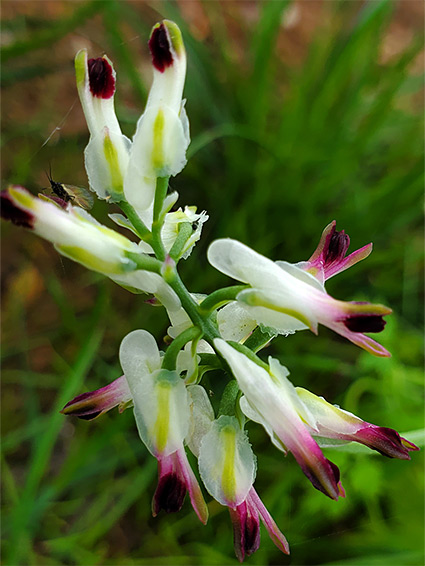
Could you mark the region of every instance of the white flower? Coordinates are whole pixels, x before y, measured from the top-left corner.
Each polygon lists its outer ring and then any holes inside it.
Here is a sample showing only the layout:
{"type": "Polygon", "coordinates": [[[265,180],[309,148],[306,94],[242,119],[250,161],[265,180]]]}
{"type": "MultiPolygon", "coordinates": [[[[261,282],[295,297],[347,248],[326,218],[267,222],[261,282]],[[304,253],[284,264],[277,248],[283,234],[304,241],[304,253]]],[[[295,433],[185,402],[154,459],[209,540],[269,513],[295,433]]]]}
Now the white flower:
{"type": "Polygon", "coordinates": [[[339,471],[337,467],[324,457],[319,447],[310,434],[304,423],[308,423],[311,429],[315,429],[315,423],[314,418],[306,406],[304,406],[291,382],[287,379],[288,371],[275,359],[269,357],[269,367],[268,371],[228,344],[224,340],[216,339],[213,344],[230,366],[241,390],[245,394],[246,401],[241,403],[241,408],[248,417],[262,424],[272,438],[277,437],[281,444],[280,448],[288,450],[292,453],[305,474],[315,487],[333,499],[337,499],[343,492],[339,482],[339,471]]]}
{"type": "Polygon", "coordinates": [[[77,53],[75,60],[76,80],[79,95],[90,133],[90,140],[85,150],[85,164],[90,187],[100,198],[115,202],[123,200],[124,178],[129,160],[130,140],[122,134],[114,109],[114,98],[116,75],[111,62],[106,55],[95,59],[88,59],[86,50],[82,50],[77,53]]]}
{"type": "Polygon", "coordinates": [[[284,334],[307,328],[317,333],[318,324],[324,325],[377,356],[390,356],[389,352],[379,344],[367,336],[362,332],[378,332],[384,329],[385,321],[381,318],[392,311],[384,306],[367,303],[345,302],[336,300],[327,294],[323,286],[313,275],[294,265],[284,262],[274,262],[259,254],[240,242],[230,239],[221,239],[212,243],[208,251],[208,259],[215,268],[235,279],[249,284],[252,288],[241,291],[237,296],[237,300],[258,323],[284,334]]]}
{"type": "Polygon", "coordinates": [[[143,256],[137,245],[118,233],[100,224],[85,211],[78,207],[67,206],[66,210],[47,200],[34,197],[26,189],[19,187],[10,187],[2,196],[3,206],[9,209],[10,220],[19,222],[19,217],[25,215],[26,219],[25,226],[34,230],[35,233],[53,243],[60,253],[84,265],[90,269],[112,276],[123,277],[137,269],[137,264],[130,258],[136,254],[143,256]]]}
{"type": "Polygon", "coordinates": [[[152,220],[152,208],[155,194],[156,178],[178,174],[186,164],[186,150],[190,142],[188,121],[182,97],[186,71],[186,55],[180,29],[171,21],[165,20],[153,28],[149,44],[151,52],[154,71],[154,78],[145,110],[138,122],[132,145],[129,164],[124,183],[124,190],[127,201],[133,206],[148,225],[152,220]]]}
{"type": "Polygon", "coordinates": [[[241,429],[236,417],[223,415],[213,422],[208,432],[203,436],[200,446],[198,465],[201,477],[204,484],[209,493],[219,502],[234,509],[245,500],[255,480],[256,468],[256,459],[251,447],[246,433],[241,429]]]}
{"type": "Polygon", "coordinates": [[[159,466],[159,477],[158,486],[153,499],[153,514],[155,515],[162,509],[168,512],[178,511],[182,506],[186,492],[189,492],[192,505],[200,520],[205,524],[209,514],[199,486],[185,454],[184,441],[189,432],[190,414],[190,406],[188,394],[184,382],[175,371],[161,369],[161,358],[155,339],[145,330],[136,330],[127,335],[122,341],[120,349],[120,360],[133,400],[135,418],[140,437],[150,452],[157,458],[159,466]]]}
{"type": "MultiPolygon", "coordinates": [[[[176,212],[171,212],[166,214],[163,226],[161,230],[161,237],[166,253],[170,251],[178,236],[180,227],[183,223],[196,224],[195,229],[185,243],[180,253],[180,257],[187,260],[196,242],[200,239],[203,225],[208,219],[208,215],[205,210],[200,213],[196,213],[196,206],[185,206],[184,211],[180,208],[176,212]]],[[[146,253],[153,253],[151,246],[147,243],[142,241],[139,245],[140,249],[146,253]]]]}

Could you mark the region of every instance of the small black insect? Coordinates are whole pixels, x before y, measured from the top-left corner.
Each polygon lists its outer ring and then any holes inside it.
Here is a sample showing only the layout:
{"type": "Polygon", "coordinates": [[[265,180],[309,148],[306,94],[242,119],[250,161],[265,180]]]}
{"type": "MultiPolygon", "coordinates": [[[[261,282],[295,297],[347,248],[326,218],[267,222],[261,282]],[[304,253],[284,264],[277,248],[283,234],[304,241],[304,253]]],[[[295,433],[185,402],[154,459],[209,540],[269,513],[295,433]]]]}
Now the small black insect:
{"type": "Polygon", "coordinates": [[[71,201],[82,208],[88,210],[92,208],[94,202],[93,195],[88,191],[84,188],[65,184],[54,181],[51,176],[51,172],[47,175],[53,192],[59,198],[66,202],[70,202],[71,201]]]}

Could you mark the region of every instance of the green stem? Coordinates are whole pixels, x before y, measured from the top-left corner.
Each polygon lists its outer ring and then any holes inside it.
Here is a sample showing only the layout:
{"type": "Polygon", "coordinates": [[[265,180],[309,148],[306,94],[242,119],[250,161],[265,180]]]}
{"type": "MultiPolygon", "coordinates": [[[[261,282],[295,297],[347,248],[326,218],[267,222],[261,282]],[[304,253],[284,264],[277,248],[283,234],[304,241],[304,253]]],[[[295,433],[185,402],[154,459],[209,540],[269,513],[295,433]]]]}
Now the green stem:
{"type": "Polygon", "coordinates": [[[201,356],[200,357],[200,360],[199,365],[209,366],[213,369],[223,369],[223,367],[219,358],[218,358],[216,354],[210,353],[202,353],[197,355],[201,356]]]}
{"type": "Polygon", "coordinates": [[[158,177],[156,181],[155,199],[153,212],[152,235],[152,240],[151,245],[155,252],[157,258],[163,261],[166,256],[166,252],[161,237],[161,231],[163,224],[163,218],[160,219],[163,203],[167,193],[169,177],[158,177]]]}
{"type": "Polygon", "coordinates": [[[158,260],[145,254],[135,253],[131,252],[127,252],[127,257],[136,263],[139,269],[156,273],[161,275],[162,266],[163,264],[158,260]]]}
{"type": "Polygon", "coordinates": [[[201,337],[202,331],[197,327],[192,327],[180,333],[180,335],[176,337],[167,349],[162,362],[162,368],[169,370],[175,370],[176,368],[177,357],[179,353],[186,344],[191,341],[197,339],[201,337]]]}
{"type": "Polygon", "coordinates": [[[179,225],[179,231],[175,241],[172,247],[169,252],[170,257],[177,262],[181,255],[185,245],[187,241],[193,233],[193,230],[190,222],[184,222],[179,225]]]}
{"type": "Polygon", "coordinates": [[[133,206],[126,201],[120,201],[118,204],[132,224],[138,235],[141,239],[148,242],[153,238],[151,233],[142,220],[141,220],[133,206]]]}
{"type": "Polygon", "coordinates": [[[154,222],[159,220],[164,200],[166,196],[168,187],[169,177],[158,177],[156,181],[156,186],[154,206],[153,215],[153,220],[154,222]]]}
{"type": "Polygon", "coordinates": [[[208,314],[212,312],[221,306],[233,300],[235,300],[238,294],[249,287],[248,285],[236,285],[223,288],[213,292],[207,297],[203,300],[199,307],[201,314],[208,314]]]}
{"type": "Polygon", "coordinates": [[[244,345],[255,353],[262,349],[266,344],[276,336],[276,334],[271,332],[261,330],[258,326],[244,343],[244,345]]]}
{"type": "Polygon", "coordinates": [[[177,294],[181,302],[182,306],[190,318],[193,324],[201,329],[203,336],[209,343],[213,343],[214,338],[219,338],[220,336],[217,326],[210,318],[201,313],[198,305],[191,296],[181,279],[175,267],[164,270],[162,274],[164,279],[177,294]]]}

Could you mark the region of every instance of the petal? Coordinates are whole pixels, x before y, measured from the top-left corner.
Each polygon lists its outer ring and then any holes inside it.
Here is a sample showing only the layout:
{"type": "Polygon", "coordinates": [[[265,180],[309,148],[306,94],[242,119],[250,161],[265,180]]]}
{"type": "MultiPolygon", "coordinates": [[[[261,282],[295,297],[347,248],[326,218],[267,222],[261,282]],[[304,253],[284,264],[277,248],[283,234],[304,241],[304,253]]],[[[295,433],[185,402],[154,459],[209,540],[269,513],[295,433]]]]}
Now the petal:
{"type": "Polygon", "coordinates": [[[90,187],[97,195],[100,199],[107,199],[109,203],[118,202],[124,198],[124,178],[127,168],[129,160],[129,152],[131,144],[130,140],[121,134],[121,132],[117,133],[109,130],[105,125],[100,131],[92,135],[84,153],[85,157],[85,165],[90,187]]]}
{"type": "Polygon", "coordinates": [[[158,347],[154,338],[150,333],[144,330],[136,330],[126,335],[121,343],[119,355],[122,368],[123,368],[132,394],[136,391],[140,383],[145,375],[153,372],[160,368],[161,361],[158,347]]]}
{"type": "Polygon", "coordinates": [[[1,205],[0,210],[2,218],[10,221],[14,224],[29,229],[34,229],[35,217],[30,209],[21,207],[12,196],[10,189],[16,190],[29,193],[25,188],[18,186],[12,186],[7,190],[1,191],[1,205]]]}
{"type": "Polygon", "coordinates": [[[136,330],[127,335],[121,343],[120,352],[120,360],[133,398],[134,408],[134,413],[140,437],[150,452],[156,457],[163,457],[167,456],[183,446],[183,441],[188,432],[190,408],[186,389],[183,381],[176,372],[160,369],[160,360],[159,351],[154,338],[148,332],[141,330],[136,330]]]}
{"type": "Polygon", "coordinates": [[[354,434],[352,439],[365,445],[372,449],[377,451],[386,456],[392,458],[396,458],[406,460],[410,460],[409,451],[415,451],[420,449],[412,443],[402,437],[394,430],[390,428],[376,426],[365,423],[367,425],[359,430],[354,434]]]}
{"type": "Polygon", "coordinates": [[[204,500],[201,489],[188,461],[184,448],[182,448],[176,452],[176,457],[177,457],[181,474],[184,477],[187,489],[188,490],[192,506],[195,512],[202,523],[206,525],[208,518],[208,509],[204,500]]]}
{"type": "Polygon", "coordinates": [[[272,288],[279,284],[282,274],[280,268],[271,261],[238,241],[229,238],[216,240],[209,246],[207,254],[208,260],[213,267],[232,278],[259,288],[272,288]]]}
{"type": "Polygon", "coordinates": [[[250,556],[257,551],[260,545],[260,526],[258,513],[255,507],[249,505],[247,501],[243,501],[236,509],[229,508],[230,515],[233,527],[234,547],[236,556],[241,563],[246,556],[250,556]]]}
{"type": "Polygon", "coordinates": [[[363,444],[389,457],[403,459],[410,459],[408,452],[412,450],[418,450],[416,446],[400,436],[396,431],[390,428],[381,427],[368,423],[351,413],[329,403],[323,397],[318,397],[306,389],[297,388],[297,394],[313,415],[316,423],[316,430],[311,433],[316,434],[323,438],[330,438],[348,442],[355,441],[363,444]]]}
{"type": "Polygon", "coordinates": [[[257,510],[264,524],[271,539],[280,551],[286,554],[289,554],[289,546],[285,536],[281,532],[265,506],[258,495],[253,486],[252,487],[247,498],[247,502],[250,506],[254,506],[257,510]]]}
{"type": "Polygon", "coordinates": [[[176,372],[165,370],[157,370],[156,372],[143,375],[140,371],[136,388],[130,386],[132,392],[134,407],[134,413],[139,434],[141,439],[151,453],[156,457],[165,457],[183,446],[184,439],[187,435],[189,427],[189,404],[186,389],[183,381],[176,372]]]}
{"type": "Polygon", "coordinates": [[[209,430],[214,420],[214,412],[206,390],[201,385],[190,385],[187,389],[189,395],[191,416],[190,419],[190,426],[188,434],[185,440],[189,448],[194,455],[198,457],[202,439],[209,430]]]}
{"type": "Polygon", "coordinates": [[[154,200],[156,184],[156,177],[164,177],[178,174],[186,164],[186,152],[189,142],[184,131],[180,117],[170,106],[149,106],[139,120],[133,142],[127,171],[124,182],[124,190],[126,198],[138,211],[148,209],[154,200]]]}
{"type": "Polygon", "coordinates": [[[186,71],[186,55],[181,33],[178,27],[175,23],[165,19],[164,21],[154,26],[149,42],[149,46],[151,53],[154,72],[154,80],[148,97],[147,107],[153,106],[160,103],[165,104],[178,113],[180,112],[181,103],[186,71]]]}
{"type": "Polygon", "coordinates": [[[217,321],[221,335],[224,339],[239,342],[243,342],[251,333],[256,328],[257,324],[254,316],[250,314],[249,310],[242,306],[236,300],[222,307],[217,313],[217,321]]]}
{"type": "Polygon", "coordinates": [[[76,54],[75,62],[76,78],[79,96],[91,136],[85,151],[85,163],[91,189],[102,199],[107,199],[111,202],[116,202],[123,199],[123,180],[127,168],[131,143],[122,133],[114,108],[114,96],[116,75],[111,62],[106,55],[96,59],[88,59],[86,50],[82,50],[76,54]]]}
{"type": "Polygon", "coordinates": [[[305,264],[303,268],[317,276],[317,274],[323,272],[325,281],[326,280],[350,267],[359,261],[366,258],[372,252],[372,244],[367,245],[354,252],[345,258],[350,242],[350,238],[345,232],[336,230],[336,221],[332,221],[324,230],[317,248],[310,258],[305,264]]]}
{"type": "Polygon", "coordinates": [[[177,512],[181,509],[187,491],[189,491],[192,506],[202,523],[206,524],[208,517],[208,510],[198,483],[194,475],[186,456],[184,449],[182,448],[167,456],[158,459],[159,481],[152,502],[152,510],[153,516],[157,515],[162,508],[166,513],[177,512]]]}
{"type": "Polygon", "coordinates": [[[256,460],[245,432],[242,431],[236,418],[223,415],[211,425],[208,432],[202,438],[199,454],[199,469],[202,480],[208,492],[219,502],[234,509],[243,502],[255,479],[256,467],[256,460]]]}
{"type": "Polygon", "coordinates": [[[158,484],[152,502],[152,513],[155,518],[162,509],[167,513],[178,512],[183,505],[187,489],[185,481],[181,476],[176,457],[176,452],[158,459],[158,484]]]}
{"type": "Polygon", "coordinates": [[[159,274],[154,273],[143,270],[139,270],[109,277],[118,284],[135,293],[141,292],[154,294],[163,306],[173,312],[181,308],[180,300],[173,290],[164,280],[159,274]]]}
{"type": "Polygon", "coordinates": [[[67,403],[60,412],[66,415],[73,415],[85,420],[91,420],[97,417],[111,409],[121,404],[126,404],[132,400],[131,393],[124,375],[108,385],[104,387],[94,391],[84,393],[77,396],[67,403]]]}
{"type": "Polygon", "coordinates": [[[245,416],[249,419],[261,425],[269,436],[272,443],[275,447],[286,455],[287,454],[287,450],[283,443],[277,436],[273,429],[267,420],[262,417],[249,402],[245,396],[242,396],[239,402],[242,411],[245,416]]]}

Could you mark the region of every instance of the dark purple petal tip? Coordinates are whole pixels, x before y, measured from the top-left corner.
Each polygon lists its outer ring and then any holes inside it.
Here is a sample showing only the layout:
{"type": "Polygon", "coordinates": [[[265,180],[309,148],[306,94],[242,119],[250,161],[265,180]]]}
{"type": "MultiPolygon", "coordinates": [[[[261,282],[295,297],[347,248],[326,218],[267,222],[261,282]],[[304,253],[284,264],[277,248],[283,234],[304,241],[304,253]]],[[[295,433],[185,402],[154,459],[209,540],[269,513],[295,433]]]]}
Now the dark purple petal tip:
{"type": "Polygon", "coordinates": [[[350,239],[344,230],[338,232],[334,227],[330,235],[329,241],[327,246],[324,250],[324,256],[325,266],[334,262],[338,262],[342,260],[345,256],[347,252],[348,248],[350,244],[350,239]]]}
{"type": "Polygon", "coordinates": [[[368,426],[357,431],[354,436],[355,440],[384,455],[390,458],[395,458],[407,460],[410,459],[409,452],[419,450],[417,446],[401,437],[398,432],[391,428],[375,426],[368,426]]]}
{"type": "Polygon", "coordinates": [[[84,420],[93,420],[105,411],[100,406],[99,397],[92,392],[87,392],[77,396],[67,403],[61,411],[62,414],[76,416],[84,420]]]}
{"type": "Polygon", "coordinates": [[[323,493],[332,499],[337,500],[339,496],[344,496],[344,491],[340,483],[340,472],[338,466],[329,460],[323,457],[323,466],[320,474],[317,469],[308,462],[299,462],[303,472],[315,488],[323,493]]]}
{"type": "Polygon", "coordinates": [[[97,390],[83,393],[77,396],[65,405],[61,412],[62,414],[76,416],[85,420],[92,420],[105,412],[121,404],[126,403],[131,400],[131,395],[124,375],[111,383],[97,390]]]}
{"type": "Polygon", "coordinates": [[[161,476],[153,499],[153,515],[156,516],[162,508],[167,513],[179,512],[182,507],[186,493],[186,485],[177,474],[172,473],[161,476]]]}
{"type": "Polygon", "coordinates": [[[93,96],[100,98],[107,99],[111,98],[114,94],[115,90],[115,79],[112,67],[106,59],[102,57],[98,58],[93,58],[88,60],[88,69],[90,90],[93,96]]]}
{"type": "Polygon", "coordinates": [[[260,527],[258,511],[251,509],[245,500],[235,509],[229,508],[230,516],[233,524],[234,550],[239,562],[243,562],[246,556],[250,556],[256,552],[260,545],[260,527]]]}
{"type": "Polygon", "coordinates": [[[248,556],[250,556],[257,551],[260,545],[260,528],[259,521],[258,517],[255,517],[248,514],[244,527],[245,527],[244,537],[245,553],[248,556]]]}
{"type": "Polygon", "coordinates": [[[151,52],[153,65],[160,73],[164,72],[166,68],[170,67],[173,63],[173,57],[167,31],[163,22],[153,29],[151,36],[148,43],[151,52]]]}
{"type": "Polygon", "coordinates": [[[35,217],[30,213],[18,207],[13,199],[7,190],[0,193],[0,212],[3,219],[11,221],[15,225],[24,227],[30,229],[34,229],[34,223],[35,217]]]}
{"type": "Polygon", "coordinates": [[[358,333],[377,333],[383,331],[386,324],[386,322],[381,315],[374,315],[361,314],[357,315],[351,316],[344,320],[344,324],[350,331],[358,333]]]}

